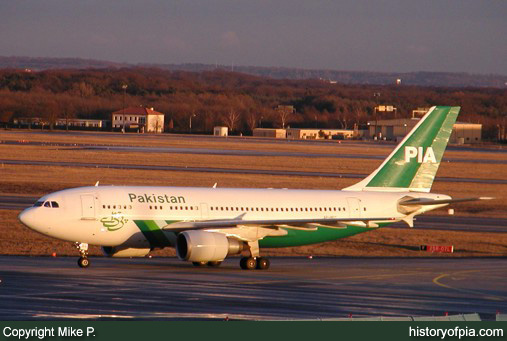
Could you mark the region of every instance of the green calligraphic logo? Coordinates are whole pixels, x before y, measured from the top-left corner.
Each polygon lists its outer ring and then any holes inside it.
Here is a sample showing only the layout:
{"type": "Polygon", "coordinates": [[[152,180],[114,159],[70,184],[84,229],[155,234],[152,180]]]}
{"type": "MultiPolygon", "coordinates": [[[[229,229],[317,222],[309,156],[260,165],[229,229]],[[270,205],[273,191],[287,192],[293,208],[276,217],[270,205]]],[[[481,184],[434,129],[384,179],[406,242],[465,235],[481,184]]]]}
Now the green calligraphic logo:
{"type": "Polygon", "coordinates": [[[112,212],[112,215],[109,217],[105,217],[100,220],[105,228],[109,231],[114,231],[118,230],[124,226],[128,221],[125,217],[121,215],[121,212],[112,212]]]}

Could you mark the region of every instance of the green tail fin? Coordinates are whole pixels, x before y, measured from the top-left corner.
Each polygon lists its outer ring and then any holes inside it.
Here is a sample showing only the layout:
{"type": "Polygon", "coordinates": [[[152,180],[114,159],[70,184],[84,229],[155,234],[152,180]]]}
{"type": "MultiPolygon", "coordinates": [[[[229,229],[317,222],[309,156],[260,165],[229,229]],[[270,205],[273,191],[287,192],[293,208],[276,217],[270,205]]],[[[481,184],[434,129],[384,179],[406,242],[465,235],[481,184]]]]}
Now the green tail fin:
{"type": "Polygon", "coordinates": [[[424,192],[429,192],[451,134],[453,126],[459,113],[460,107],[435,106],[431,108],[428,112],[409,133],[379,167],[365,179],[354,185],[344,189],[352,191],[387,191],[406,190],[424,192]]]}

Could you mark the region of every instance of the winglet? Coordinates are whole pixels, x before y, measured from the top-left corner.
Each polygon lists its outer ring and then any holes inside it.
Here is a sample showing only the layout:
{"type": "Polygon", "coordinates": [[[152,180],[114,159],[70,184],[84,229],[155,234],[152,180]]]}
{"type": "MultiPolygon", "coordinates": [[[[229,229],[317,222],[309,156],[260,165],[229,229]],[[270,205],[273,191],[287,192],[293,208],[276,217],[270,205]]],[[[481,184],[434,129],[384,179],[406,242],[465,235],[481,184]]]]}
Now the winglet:
{"type": "Polygon", "coordinates": [[[97,181],[94,186],[97,186],[95,187],[99,186],[99,181],[97,181]]]}

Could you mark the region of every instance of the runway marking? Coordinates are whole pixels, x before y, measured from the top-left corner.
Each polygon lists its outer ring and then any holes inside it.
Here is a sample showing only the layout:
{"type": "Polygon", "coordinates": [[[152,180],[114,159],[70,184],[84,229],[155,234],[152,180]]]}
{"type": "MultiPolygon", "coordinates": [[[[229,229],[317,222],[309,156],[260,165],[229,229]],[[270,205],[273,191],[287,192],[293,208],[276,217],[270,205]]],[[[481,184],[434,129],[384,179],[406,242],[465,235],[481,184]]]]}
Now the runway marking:
{"type": "Polygon", "coordinates": [[[445,273],[433,278],[432,282],[437,285],[444,288],[454,290],[460,292],[472,294],[477,295],[489,300],[498,301],[504,301],[507,300],[503,297],[492,295],[484,294],[483,292],[467,289],[458,288],[445,284],[441,283],[440,280],[446,277],[462,274],[481,272],[484,270],[467,270],[465,271],[460,271],[452,273],[445,273]]]}
{"type": "MultiPolygon", "coordinates": [[[[407,273],[387,274],[382,274],[362,275],[342,277],[318,278],[314,279],[302,280],[298,280],[297,277],[293,279],[301,282],[308,282],[312,283],[319,282],[326,282],[333,280],[343,280],[366,279],[375,279],[395,277],[406,276],[410,276],[426,274],[431,274],[435,272],[430,271],[425,272],[411,272],[407,273]]],[[[258,284],[264,284],[279,283],[290,282],[293,280],[289,278],[281,280],[266,280],[239,282],[237,284],[253,285],[258,284]]]]}

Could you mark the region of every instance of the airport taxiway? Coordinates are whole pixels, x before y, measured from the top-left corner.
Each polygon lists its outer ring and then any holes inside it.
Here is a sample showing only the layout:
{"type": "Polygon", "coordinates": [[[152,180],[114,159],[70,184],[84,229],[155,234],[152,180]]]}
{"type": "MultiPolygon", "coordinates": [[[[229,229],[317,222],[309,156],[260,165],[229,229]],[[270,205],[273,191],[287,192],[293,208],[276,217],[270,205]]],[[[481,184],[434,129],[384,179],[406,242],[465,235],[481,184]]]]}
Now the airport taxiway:
{"type": "MultiPolygon", "coordinates": [[[[27,141],[0,140],[0,144],[9,145],[34,146],[49,146],[69,150],[89,150],[107,152],[129,152],[179,154],[225,155],[230,156],[257,156],[280,157],[329,158],[361,159],[378,160],[384,160],[387,155],[355,154],[349,154],[340,152],[334,153],[295,152],[285,151],[262,150],[240,149],[212,148],[178,147],[162,147],[127,145],[96,144],[74,143],[48,142],[27,141]]],[[[507,160],[487,159],[483,157],[477,158],[462,158],[444,157],[441,162],[466,163],[497,164],[507,164],[507,160]]],[[[506,153],[506,151],[492,150],[494,151],[480,149],[481,152],[506,153]]],[[[361,147],[371,148],[372,145],[363,141],[361,147]]],[[[353,143],[349,142],[343,145],[350,146],[358,146],[359,142],[353,143]]],[[[382,145],[373,145],[376,147],[393,147],[382,145]]],[[[287,143],[282,141],[276,143],[287,143]]],[[[293,144],[300,142],[290,142],[293,144]]],[[[255,141],[258,142],[267,142],[265,141],[255,141]]],[[[315,144],[318,142],[313,140],[315,144]]],[[[471,151],[478,151],[474,149],[471,151]]]]}
{"type": "Polygon", "coordinates": [[[92,267],[80,270],[72,257],[59,258],[0,256],[0,320],[30,320],[75,318],[112,319],[253,319],[271,320],[379,316],[441,316],[445,314],[479,313],[482,319],[494,319],[495,313],[507,311],[507,258],[459,259],[436,258],[426,259],[372,258],[271,258],[272,268],[266,271],[245,271],[238,268],[238,258],[227,259],[220,268],[195,268],[191,264],[170,258],[113,259],[92,257],[92,267]]]}
{"type": "MultiPolygon", "coordinates": [[[[166,171],[191,172],[219,173],[234,174],[244,174],[290,176],[318,177],[335,178],[348,178],[361,179],[365,178],[368,174],[348,173],[314,172],[302,171],[276,170],[248,169],[227,168],[207,167],[193,167],[171,166],[155,165],[133,164],[94,163],[84,162],[45,161],[19,160],[14,160],[0,159],[0,164],[17,165],[46,166],[69,167],[74,167],[119,169],[151,170],[166,171]]],[[[462,182],[473,183],[496,184],[507,184],[507,180],[501,179],[460,178],[454,177],[436,177],[434,181],[441,182],[462,182]]]]}

